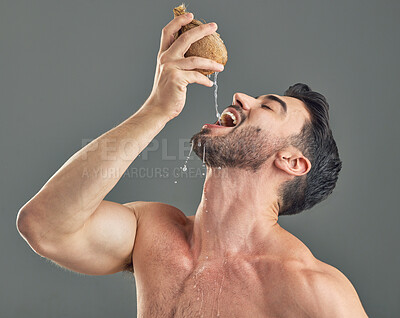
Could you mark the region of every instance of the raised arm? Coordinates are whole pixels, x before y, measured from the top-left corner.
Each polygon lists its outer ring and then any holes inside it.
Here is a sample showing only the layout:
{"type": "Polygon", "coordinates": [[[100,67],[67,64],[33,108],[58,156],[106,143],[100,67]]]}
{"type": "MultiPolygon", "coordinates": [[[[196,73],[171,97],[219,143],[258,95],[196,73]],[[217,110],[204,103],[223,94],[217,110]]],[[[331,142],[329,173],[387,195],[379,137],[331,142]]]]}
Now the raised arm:
{"type": "Polygon", "coordinates": [[[185,58],[184,55],[192,43],[216,30],[216,26],[206,24],[192,29],[174,41],[174,34],[184,25],[192,21],[193,15],[181,15],[172,20],[162,31],[160,49],[157,56],[157,65],[153,88],[149,97],[138,111],[119,125],[99,137],[74,154],[48,181],[37,194],[20,209],[17,219],[17,227],[22,236],[37,253],[65,267],[78,272],[96,275],[110,274],[126,269],[130,262],[136,234],[136,210],[144,211],[146,208],[141,201],[123,205],[103,200],[109,193],[135,158],[163,128],[167,122],[178,115],[184,107],[186,98],[186,88],[189,83],[196,83],[212,87],[212,82],[205,76],[193,69],[207,69],[221,71],[219,64],[211,60],[198,57],[185,58]]]}

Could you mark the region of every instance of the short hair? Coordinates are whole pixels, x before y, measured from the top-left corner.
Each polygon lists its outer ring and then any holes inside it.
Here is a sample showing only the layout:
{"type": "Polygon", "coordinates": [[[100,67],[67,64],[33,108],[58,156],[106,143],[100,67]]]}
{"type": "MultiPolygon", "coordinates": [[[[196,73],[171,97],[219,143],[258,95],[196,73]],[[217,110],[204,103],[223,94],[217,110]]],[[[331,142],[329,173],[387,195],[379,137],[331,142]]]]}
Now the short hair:
{"type": "Polygon", "coordinates": [[[332,134],[329,124],[329,105],[325,97],[321,94],[312,90],[308,85],[302,83],[298,83],[291,86],[284,92],[284,96],[296,98],[304,102],[311,116],[311,121],[307,120],[303,126],[301,132],[293,136],[289,137],[289,143],[301,151],[310,161],[312,166],[309,172],[305,175],[297,176],[290,180],[285,182],[279,187],[278,192],[279,215],[290,215],[299,213],[305,210],[311,209],[314,205],[326,199],[332,192],[336,185],[339,173],[342,167],[342,162],[339,157],[337,146],[332,134]]]}

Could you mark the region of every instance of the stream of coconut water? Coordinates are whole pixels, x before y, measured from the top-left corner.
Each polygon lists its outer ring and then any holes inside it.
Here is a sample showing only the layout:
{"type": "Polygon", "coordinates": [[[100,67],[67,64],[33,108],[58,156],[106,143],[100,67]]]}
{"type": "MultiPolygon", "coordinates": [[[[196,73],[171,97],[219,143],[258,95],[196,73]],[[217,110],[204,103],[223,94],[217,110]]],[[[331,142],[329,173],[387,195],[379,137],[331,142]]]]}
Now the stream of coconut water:
{"type": "MultiPolygon", "coordinates": [[[[221,115],[218,110],[218,100],[217,102],[218,96],[218,86],[217,82],[218,74],[220,72],[214,72],[213,74],[214,76],[213,80],[214,92],[214,97],[216,116],[219,124],[221,123],[220,121],[221,119],[221,115]]],[[[186,172],[187,170],[187,163],[193,150],[193,143],[192,145],[189,154],[186,159],[184,164],[181,168],[182,171],[186,172]]],[[[203,167],[205,167],[205,146],[204,144],[203,151],[203,156],[202,160],[203,164],[203,167]]],[[[206,76],[210,79],[212,74],[206,76]]],[[[175,179],[174,184],[179,183],[175,179]]],[[[206,173],[202,173],[203,176],[206,173]]]]}
{"type": "Polygon", "coordinates": [[[220,121],[221,115],[218,111],[218,104],[217,100],[218,90],[217,79],[219,71],[212,74],[214,74],[214,85],[215,87],[214,92],[215,104],[216,116],[218,120],[218,124],[220,124],[220,121]]]}

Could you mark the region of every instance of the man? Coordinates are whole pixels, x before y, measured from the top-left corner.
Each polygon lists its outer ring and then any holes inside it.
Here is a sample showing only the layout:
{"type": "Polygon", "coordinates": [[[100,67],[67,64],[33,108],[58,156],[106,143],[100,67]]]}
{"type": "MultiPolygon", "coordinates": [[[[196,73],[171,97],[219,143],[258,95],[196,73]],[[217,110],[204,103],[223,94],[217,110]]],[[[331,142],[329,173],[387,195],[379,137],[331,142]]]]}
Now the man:
{"type": "Polygon", "coordinates": [[[222,71],[223,67],[210,60],[197,57],[184,58],[184,54],[193,42],[216,31],[216,24],[204,24],[185,33],[174,41],[173,34],[194,17],[190,14],[175,18],[163,29],[153,89],[148,99],[136,113],[80,150],[67,161],[32,199],[19,210],[17,225],[21,234],[37,253],[70,270],[91,275],[104,275],[129,270],[134,273],[137,287],[138,317],[366,317],[355,289],[340,271],[317,260],[302,242],[279,226],[278,215],[299,213],[326,198],[333,190],[342,164],[328,124],[328,105],[322,95],[312,91],[305,84],[297,84],[289,88],[284,96],[269,94],[255,98],[240,93],[234,94],[233,105],[224,110],[220,125],[206,124],[192,139],[194,151],[206,161],[207,171],[201,201],[195,215],[187,216],[174,206],[153,202],[132,202],[123,205],[103,200],[136,157],[171,119],[179,115],[185,104],[187,84],[194,83],[212,87],[211,80],[194,69],[222,71]],[[108,177],[99,171],[113,171],[108,177]]]}

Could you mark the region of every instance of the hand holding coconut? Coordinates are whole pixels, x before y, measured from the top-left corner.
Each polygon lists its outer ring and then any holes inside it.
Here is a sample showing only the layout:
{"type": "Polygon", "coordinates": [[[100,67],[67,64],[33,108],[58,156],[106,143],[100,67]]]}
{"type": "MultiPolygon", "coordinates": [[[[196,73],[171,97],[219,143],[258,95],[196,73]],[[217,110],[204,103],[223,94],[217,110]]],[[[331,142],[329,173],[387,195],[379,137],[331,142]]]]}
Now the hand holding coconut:
{"type": "Polygon", "coordinates": [[[215,23],[202,24],[192,28],[183,33],[181,30],[193,20],[193,16],[190,12],[185,14],[178,15],[163,28],[161,38],[160,48],[157,57],[157,61],[156,72],[152,91],[146,103],[149,107],[154,108],[162,113],[172,119],[180,114],[185,104],[186,99],[187,85],[190,83],[197,83],[210,87],[214,84],[200,70],[206,70],[210,73],[223,71],[223,64],[218,63],[213,59],[197,56],[191,56],[185,57],[185,53],[188,51],[192,44],[205,37],[211,35],[216,32],[217,26],[215,23]],[[182,34],[177,36],[178,32],[182,34]]]}

